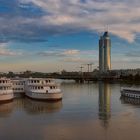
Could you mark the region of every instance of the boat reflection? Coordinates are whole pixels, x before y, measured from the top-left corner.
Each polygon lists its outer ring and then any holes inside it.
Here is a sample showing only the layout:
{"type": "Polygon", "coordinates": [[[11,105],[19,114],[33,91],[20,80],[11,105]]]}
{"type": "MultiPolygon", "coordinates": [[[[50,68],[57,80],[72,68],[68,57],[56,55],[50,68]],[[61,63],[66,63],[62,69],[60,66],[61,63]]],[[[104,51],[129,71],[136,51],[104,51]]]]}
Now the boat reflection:
{"type": "Polygon", "coordinates": [[[22,110],[20,111],[24,110],[27,113],[31,115],[45,113],[50,113],[59,111],[62,107],[62,101],[48,102],[37,101],[26,98],[18,98],[16,99],[12,102],[0,104],[0,117],[8,117],[12,114],[13,110],[22,110]]]}
{"type": "Polygon", "coordinates": [[[109,120],[111,117],[111,88],[109,83],[103,82],[100,81],[99,84],[99,119],[102,120],[102,125],[105,127],[109,126],[108,125],[109,120]]]}
{"type": "Polygon", "coordinates": [[[33,100],[26,98],[25,101],[25,106],[24,106],[27,113],[32,115],[46,113],[51,113],[59,111],[62,107],[62,101],[60,100],[61,101],[49,102],[45,102],[33,100]]]}
{"type": "Polygon", "coordinates": [[[8,103],[4,103],[0,104],[0,117],[9,117],[11,114],[13,110],[14,104],[13,106],[13,102],[6,102],[8,103]]]}
{"type": "Polygon", "coordinates": [[[120,100],[121,98],[121,103],[124,104],[138,105],[140,105],[140,99],[133,98],[129,97],[121,97],[120,100]]]}

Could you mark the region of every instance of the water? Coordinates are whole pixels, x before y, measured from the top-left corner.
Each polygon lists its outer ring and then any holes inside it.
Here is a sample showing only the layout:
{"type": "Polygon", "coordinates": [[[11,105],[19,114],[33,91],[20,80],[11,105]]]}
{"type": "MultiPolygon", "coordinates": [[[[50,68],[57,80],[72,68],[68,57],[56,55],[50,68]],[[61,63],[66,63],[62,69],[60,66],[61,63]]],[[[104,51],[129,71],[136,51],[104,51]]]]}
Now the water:
{"type": "Polygon", "coordinates": [[[118,84],[99,83],[93,84],[82,84],[68,83],[64,83],[61,87],[64,93],[63,100],[58,102],[44,102],[34,101],[27,98],[16,99],[12,102],[0,105],[0,139],[3,140],[66,140],[133,140],[140,140],[140,105],[139,101],[129,100],[131,99],[120,100],[120,85],[118,84]]]}

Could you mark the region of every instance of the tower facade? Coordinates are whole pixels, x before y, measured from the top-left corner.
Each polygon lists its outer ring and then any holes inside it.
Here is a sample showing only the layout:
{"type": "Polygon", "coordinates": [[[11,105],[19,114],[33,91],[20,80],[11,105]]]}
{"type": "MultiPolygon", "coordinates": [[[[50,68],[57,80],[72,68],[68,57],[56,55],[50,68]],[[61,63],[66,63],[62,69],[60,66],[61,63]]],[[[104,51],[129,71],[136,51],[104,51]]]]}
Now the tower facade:
{"type": "Polygon", "coordinates": [[[99,68],[100,72],[103,72],[104,70],[104,43],[103,36],[101,36],[99,40],[99,68]]]}
{"type": "Polygon", "coordinates": [[[100,73],[109,71],[110,69],[111,71],[111,41],[109,35],[109,33],[108,32],[104,32],[103,36],[100,37],[99,42],[99,69],[100,73]]]}

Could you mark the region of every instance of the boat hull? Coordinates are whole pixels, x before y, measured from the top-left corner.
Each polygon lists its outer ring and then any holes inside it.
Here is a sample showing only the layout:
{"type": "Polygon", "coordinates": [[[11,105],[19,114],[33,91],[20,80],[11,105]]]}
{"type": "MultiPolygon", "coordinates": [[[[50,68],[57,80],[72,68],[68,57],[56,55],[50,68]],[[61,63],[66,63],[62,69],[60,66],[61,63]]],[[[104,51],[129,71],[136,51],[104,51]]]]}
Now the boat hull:
{"type": "Polygon", "coordinates": [[[3,102],[5,102],[12,101],[14,97],[13,93],[9,93],[11,94],[0,94],[0,103],[3,102]]]}
{"type": "Polygon", "coordinates": [[[62,100],[62,93],[44,93],[30,92],[26,92],[26,94],[25,95],[30,98],[32,99],[39,100],[44,100],[53,101],[62,100]]]}
{"type": "Polygon", "coordinates": [[[135,91],[131,90],[129,91],[124,89],[124,90],[121,91],[121,95],[122,97],[126,97],[131,98],[140,99],[140,91],[135,91]]]}

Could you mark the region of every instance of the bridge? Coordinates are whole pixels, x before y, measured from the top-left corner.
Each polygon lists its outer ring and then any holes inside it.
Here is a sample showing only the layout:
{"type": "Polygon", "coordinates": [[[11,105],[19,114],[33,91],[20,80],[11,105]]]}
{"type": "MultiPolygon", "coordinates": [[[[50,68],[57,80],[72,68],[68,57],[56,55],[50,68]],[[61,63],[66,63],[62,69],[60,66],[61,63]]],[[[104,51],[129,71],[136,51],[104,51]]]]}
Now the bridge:
{"type": "Polygon", "coordinates": [[[91,82],[91,81],[106,80],[112,80],[116,79],[114,76],[110,75],[105,75],[99,76],[99,74],[96,74],[92,72],[64,72],[66,73],[58,74],[48,75],[47,78],[64,79],[62,80],[74,80],[78,83],[91,82]]]}

